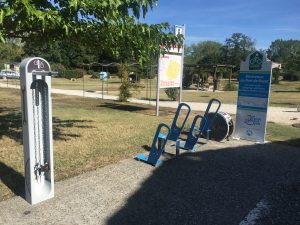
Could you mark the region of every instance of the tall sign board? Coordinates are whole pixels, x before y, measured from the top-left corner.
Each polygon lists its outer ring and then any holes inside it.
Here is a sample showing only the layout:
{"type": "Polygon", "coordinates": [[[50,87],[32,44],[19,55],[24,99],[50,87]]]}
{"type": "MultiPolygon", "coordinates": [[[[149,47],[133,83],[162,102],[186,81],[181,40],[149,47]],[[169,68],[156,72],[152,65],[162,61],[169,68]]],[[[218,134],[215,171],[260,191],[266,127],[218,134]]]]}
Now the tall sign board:
{"type": "MultiPolygon", "coordinates": [[[[171,47],[168,52],[163,55],[160,55],[158,65],[158,70],[157,91],[156,114],[158,117],[159,107],[159,90],[162,88],[180,88],[180,101],[181,103],[182,81],[183,71],[184,49],[184,44],[181,46],[171,46],[171,47]]],[[[182,26],[176,25],[174,30],[174,34],[176,35],[181,34],[181,35],[185,36],[185,26],[182,26]]]]}
{"type": "Polygon", "coordinates": [[[238,138],[255,141],[261,143],[265,143],[265,137],[267,121],[267,115],[269,100],[270,89],[272,72],[272,62],[267,59],[265,54],[261,52],[256,51],[249,54],[245,61],[241,62],[240,69],[239,84],[237,105],[236,124],[235,136],[238,138]]]}

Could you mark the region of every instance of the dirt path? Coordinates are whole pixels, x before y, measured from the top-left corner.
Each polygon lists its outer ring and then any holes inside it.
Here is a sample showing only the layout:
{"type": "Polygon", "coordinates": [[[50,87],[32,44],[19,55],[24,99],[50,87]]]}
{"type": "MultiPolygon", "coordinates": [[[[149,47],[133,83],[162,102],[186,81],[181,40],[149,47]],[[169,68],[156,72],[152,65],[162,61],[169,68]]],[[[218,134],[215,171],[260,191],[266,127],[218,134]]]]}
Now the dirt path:
{"type": "MultiPolygon", "coordinates": [[[[268,121],[283,124],[290,125],[296,123],[300,123],[300,112],[297,112],[297,108],[274,107],[269,107],[268,112],[268,121]]],[[[52,89],[52,93],[59,94],[78,96],[82,96],[90,98],[102,98],[102,94],[95,92],[84,92],[80,90],[72,90],[52,89]]],[[[220,111],[226,112],[232,115],[236,114],[236,105],[230,104],[222,104],[220,111]]],[[[191,106],[192,110],[200,111],[204,111],[207,107],[207,103],[185,102],[191,106]]],[[[167,101],[161,101],[159,106],[164,107],[177,108],[179,102],[167,101]]],[[[155,101],[139,100],[141,99],[129,98],[129,102],[140,104],[148,104],[155,105],[156,103],[155,101]]],[[[5,88],[20,88],[15,85],[7,85],[3,83],[0,83],[0,87],[5,88]]],[[[117,100],[118,98],[117,96],[103,95],[103,99],[117,100]]]]}

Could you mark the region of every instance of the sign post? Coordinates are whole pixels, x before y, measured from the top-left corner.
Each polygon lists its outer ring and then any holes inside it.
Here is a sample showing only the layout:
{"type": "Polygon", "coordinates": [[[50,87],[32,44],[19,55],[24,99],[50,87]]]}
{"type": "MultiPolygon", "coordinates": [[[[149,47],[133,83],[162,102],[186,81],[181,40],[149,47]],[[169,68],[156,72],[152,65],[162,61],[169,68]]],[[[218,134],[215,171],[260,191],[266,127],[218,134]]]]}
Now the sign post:
{"type": "MultiPolygon", "coordinates": [[[[182,93],[182,84],[183,70],[184,48],[184,44],[181,46],[171,46],[170,51],[164,54],[165,55],[160,55],[158,65],[157,91],[156,96],[156,116],[160,115],[159,114],[159,92],[161,88],[179,88],[179,103],[181,103],[182,93]]],[[[185,35],[185,26],[180,26],[176,25],[174,33],[176,35],[180,34],[185,35]]]]}
{"type": "Polygon", "coordinates": [[[249,54],[245,61],[241,62],[240,69],[239,84],[237,105],[236,122],[236,127],[235,134],[236,138],[238,138],[255,141],[259,143],[265,143],[265,137],[267,121],[267,115],[271,82],[272,70],[272,62],[267,59],[265,54],[261,52],[256,51],[249,54]]]}

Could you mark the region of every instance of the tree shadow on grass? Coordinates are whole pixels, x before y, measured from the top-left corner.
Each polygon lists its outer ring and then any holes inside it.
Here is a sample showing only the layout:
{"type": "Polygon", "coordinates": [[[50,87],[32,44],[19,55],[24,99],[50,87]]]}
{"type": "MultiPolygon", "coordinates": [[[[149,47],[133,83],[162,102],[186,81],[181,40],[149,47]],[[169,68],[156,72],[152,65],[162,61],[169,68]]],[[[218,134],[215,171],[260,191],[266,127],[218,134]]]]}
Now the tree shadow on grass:
{"type": "Polygon", "coordinates": [[[132,112],[136,112],[140,111],[149,110],[149,108],[145,107],[138,106],[134,105],[126,104],[108,103],[104,103],[98,106],[99,107],[104,107],[106,108],[118,110],[132,112]]]}
{"type": "Polygon", "coordinates": [[[4,183],[14,194],[23,198],[25,198],[24,178],[24,176],[7,165],[0,161],[0,181],[4,183]]]}
{"type": "MultiPolygon", "coordinates": [[[[293,170],[299,161],[300,157],[300,149],[288,147],[286,141],[280,144],[272,143],[261,145],[248,145],[184,154],[177,158],[168,161],[153,171],[152,175],[141,184],[139,189],[127,199],[127,203],[108,220],[106,224],[181,224],[201,224],[210,225],[239,224],[263,198],[272,203],[272,196],[267,194],[277,189],[279,184],[285,185],[285,181],[293,179],[300,171],[293,170]]],[[[297,209],[292,209],[286,216],[284,212],[275,224],[294,224],[300,218],[297,209]]],[[[265,215],[263,224],[274,224],[272,219],[265,215]]],[[[285,196],[280,196],[283,201],[275,206],[278,208],[285,207],[284,202],[285,196]]],[[[299,188],[292,194],[299,197],[299,188]]],[[[300,204],[299,200],[295,205],[300,204]]]]}
{"type": "MultiPolygon", "coordinates": [[[[5,136],[14,140],[17,142],[22,143],[22,114],[16,109],[12,108],[0,107],[0,138],[5,136]]],[[[91,120],[63,120],[57,117],[53,117],[53,140],[68,140],[74,138],[80,137],[80,135],[72,133],[67,133],[62,129],[67,128],[72,128],[72,127],[85,129],[88,128],[95,128],[94,126],[86,125],[80,125],[83,123],[91,123],[95,121],[91,120]]]]}

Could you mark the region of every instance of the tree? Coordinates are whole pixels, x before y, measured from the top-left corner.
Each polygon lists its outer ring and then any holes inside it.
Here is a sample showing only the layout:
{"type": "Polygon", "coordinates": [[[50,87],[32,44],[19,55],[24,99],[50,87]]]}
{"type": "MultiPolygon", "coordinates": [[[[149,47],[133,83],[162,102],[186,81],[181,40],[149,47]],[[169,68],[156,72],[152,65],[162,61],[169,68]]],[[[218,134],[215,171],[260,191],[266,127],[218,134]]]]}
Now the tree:
{"type": "Polygon", "coordinates": [[[241,33],[233,33],[231,37],[225,40],[225,44],[223,48],[224,60],[225,58],[226,63],[234,65],[238,68],[239,68],[240,64],[241,61],[246,59],[247,56],[250,52],[255,50],[255,42],[252,38],[245,35],[241,33]]]}
{"type": "Polygon", "coordinates": [[[300,80],[300,40],[286,40],[278,39],[274,41],[273,41],[270,46],[267,52],[268,56],[272,61],[277,62],[282,64],[283,71],[284,75],[284,78],[288,80],[300,80]]]}
{"type": "Polygon", "coordinates": [[[141,16],[145,16],[148,10],[153,8],[158,0],[133,0],[129,1],[105,0],[87,0],[83,1],[75,0],[55,0],[51,1],[43,0],[38,1],[18,0],[8,0],[4,2],[0,2],[0,40],[4,41],[6,38],[17,37],[22,38],[23,41],[33,41],[37,44],[58,40],[62,40],[68,37],[101,53],[106,52],[110,53],[120,59],[125,53],[128,60],[134,59],[143,62],[147,61],[153,55],[159,53],[161,44],[168,46],[182,41],[182,37],[177,38],[170,32],[170,28],[168,24],[164,23],[156,25],[151,25],[139,23],[135,20],[141,16]]]}
{"type": "Polygon", "coordinates": [[[0,43],[0,62],[1,64],[5,63],[16,62],[21,60],[23,54],[23,50],[22,47],[17,45],[16,40],[10,40],[6,43],[0,43]]]}
{"type": "Polygon", "coordinates": [[[197,44],[193,44],[190,46],[186,48],[185,55],[185,63],[190,64],[200,63],[201,64],[214,64],[221,63],[222,59],[222,44],[214,41],[205,41],[197,44]]]}

